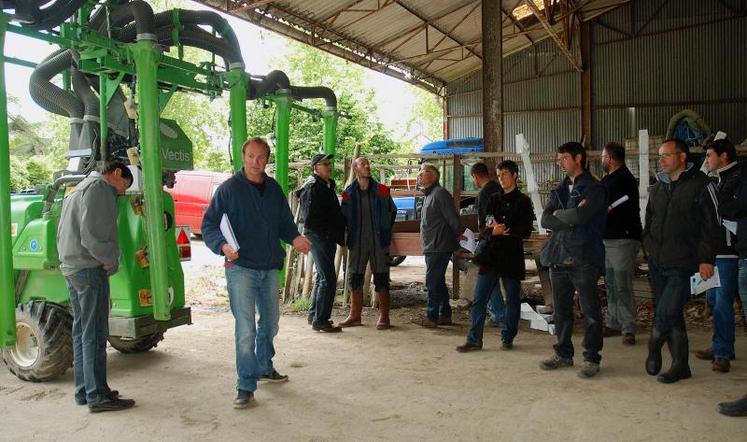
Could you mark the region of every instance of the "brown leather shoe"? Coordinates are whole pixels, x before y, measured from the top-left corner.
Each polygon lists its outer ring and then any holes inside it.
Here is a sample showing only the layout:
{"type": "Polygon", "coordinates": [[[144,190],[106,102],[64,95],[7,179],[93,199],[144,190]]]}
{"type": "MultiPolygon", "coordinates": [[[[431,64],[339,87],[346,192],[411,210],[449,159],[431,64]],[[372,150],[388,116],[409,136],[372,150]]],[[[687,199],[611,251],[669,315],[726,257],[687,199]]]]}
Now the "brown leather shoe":
{"type": "Polygon", "coordinates": [[[695,354],[696,358],[703,360],[713,360],[713,355],[712,348],[708,347],[710,348],[695,351],[695,354]]]}
{"type": "Polygon", "coordinates": [[[464,353],[474,351],[482,350],[482,343],[473,343],[468,341],[461,345],[456,347],[456,350],[461,353],[464,353]]]}
{"type": "Polygon", "coordinates": [[[730,371],[730,363],[729,359],[721,358],[717,358],[713,361],[712,366],[712,371],[726,373],[730,371]]]}
{"type": "Polygon", "coordinates": [[[446,326],[455,325],[450,317],[440,316],[438,319],[438,325],[442,325],[446,326]]]}
{"type": "Polygon", "coordinates": [[[603,328],[602,333],[603,337],[609,337],[622,335],[620,330],[613,329],[606,326],[603,326],[603,328]]]}
{"type": "Polygon", "coordinates": [[[631,333],[625,333],[624,335],[623,333],[622,341],[623,345],[630,346],[635,345],[636,342],[635,335],[631,333]]]}
{"type": "Polygon", "coordinates": [[[414,324],[427,328],[435,328],[439,325],[437,323],[431,320],[426,316],[424,316],[420,317],[412,318],[411,321],[414,324]]]}

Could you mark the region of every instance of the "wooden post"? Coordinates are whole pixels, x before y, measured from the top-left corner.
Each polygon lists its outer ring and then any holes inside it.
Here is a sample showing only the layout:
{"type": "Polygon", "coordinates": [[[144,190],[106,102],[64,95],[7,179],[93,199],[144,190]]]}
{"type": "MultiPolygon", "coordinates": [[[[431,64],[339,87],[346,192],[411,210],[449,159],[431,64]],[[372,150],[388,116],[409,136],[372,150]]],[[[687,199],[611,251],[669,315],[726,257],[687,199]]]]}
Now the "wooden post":
{"type": "Polygon", "coordinates": [[[495,1],[482,1],[482,42],[483,46],[482,77],[483,107],[482,111],[484,148],[485,152],[500,152],[504,151],[503,140],[503,60],[502,56],[503,50],[502,32],[503,28],[502,21],[501,2],[495,1]]]}
{"type": "MultiPolygon", "coordinates": [[[[460,213],[461,194],[463,186],[463,178],[461,156],[459,155],[454,155],[453,166],[453,198],[457,214],[460,213]]],[[[455,252],[452,258],[452,299],[459,299],[460,295],[459,272],[459,267],[457,264],[457,253],[455,252]]]]}
{"type": "Polygon", "coordinates": [[[313,260],[310,253],[305,256],[305,265],[303,285],[303,297],[308,298],[311,294],[311,289],[313,285],[312,278],[313,280],[313,267],[314,269],[313,260]]]}
{"type": "Polygon", "coordinates": [[[371,282],[372,272],[370,262],[366,268],[365,275],[364,273],[363,291],[364,299],[363,303],[371,307],[374,307],[374,296],[372,296],[370,290],[371,286],[371,282]]]}
{"type": "MultiPolygon", "coordinates": [[[[343,277],[343,306],[348,304],[350,297],[350,291],[348,286],[347,273],[347,263],[348,251],[347,247],[338,247],[337,253],[335,259],[335,265],[336,275],[339,275],[340,266],[343,261],[345,262],[344,269],[345,271],[343,277]]],[[[346,188],[350,185],[355,178],[354,165],[355,160],[360,156],[360,144],[356,143],[354,147],[353,156],[350,161],[344,186],[346,188]]],[[[346,240],[347,238],[347,232],[346,234],[346,240]]]]}

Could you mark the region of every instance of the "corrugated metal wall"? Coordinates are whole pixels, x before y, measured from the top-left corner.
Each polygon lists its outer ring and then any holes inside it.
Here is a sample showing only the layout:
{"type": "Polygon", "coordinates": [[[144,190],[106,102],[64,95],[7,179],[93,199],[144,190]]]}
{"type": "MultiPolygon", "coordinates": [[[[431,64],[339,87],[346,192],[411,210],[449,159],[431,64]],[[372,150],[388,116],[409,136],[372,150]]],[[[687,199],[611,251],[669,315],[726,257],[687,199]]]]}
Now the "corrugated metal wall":
{"type": "MultiPolygon", "coordinates": [[[[725,131],[734,142],[741,142],[747,138],[747,83],[745,79],[747,56],[747,18],[733,16],[720,2],[713,0],[681,0],[667,2],[659,15],[650,20],[663,2],[638,0],[599,18],[592,26],[592,145],[598,148],[608,141],[622,141],[636,136],[638,129],[647,128],[651,135],[663,135],[671,117],[680,110],[690,108],[698,112],[713,129],[725,131]],[[610,28],[639,36],[632,38],[610,28]]],[[[549,39],[504,59],[504,141],[507,151],[515,151],[514,138],[516,133],[524,132],[533,152],[549,152],[565,141],[581,139],[581,78],[549,39]]],[[[447,86],[447,113],[449,138],[482,136],[482,116],[481,72],[476,72],[447,86]]],[[[540,172],[540,181],[556,176],[551,170],[540,172]]]]}

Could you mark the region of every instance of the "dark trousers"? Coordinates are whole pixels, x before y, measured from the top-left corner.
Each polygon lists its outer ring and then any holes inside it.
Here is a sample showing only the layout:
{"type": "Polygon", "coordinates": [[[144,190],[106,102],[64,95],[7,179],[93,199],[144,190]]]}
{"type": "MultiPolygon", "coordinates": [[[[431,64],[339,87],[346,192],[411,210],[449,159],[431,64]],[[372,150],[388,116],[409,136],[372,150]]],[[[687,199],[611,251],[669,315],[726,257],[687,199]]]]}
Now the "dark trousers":
{"type": "Polygon", "coordinates": [[[573,323],[574,323],[573,302],[574,291],[578,292],[581,308],[585,318],[585,332],[582,344],[585,350],[583,354],[585,361],[596,363],[601,361],[600,352],[603,346],[601,309],[601,305],[597,290],[597,284],[599,277],[599,269],[593,265],[581,265],[583,266],[563,267],[555,266],[550,268],[550,276],[553,294],[555,331],[558,342],[554,346],[555,351],[558,356],[564,358],[574,358],[574,348],[572,343],[573,323]]]}
{"type": "Polygon", "coordinates": [[[312,303],[308,315],[312,319],[314,324],[321,325],[325,324],[330,320],[336,291],[336,277],[334,264],[334,260],[336,249],[336,244],[333,240],[325,238],[317,233],[307,231],[306,236],[312,243],[311,253],[316,269],[316,282],[312,298],[312,303]]]}
{"type": "Polygon", "coordinates": [[[654,295],[655,309],[654,325],[663,337],[676,328],[685,329],[685,322],[683,310],[690,296],[689,278],[691,273],[685,269],[662,268],[649,259],[649,266],[654,295]]]}
{"type": "Polygon", "coordinates": [[[429,319],[435,322],[438,320],[439,316],[450,319],[452,315],[449,299],[448,289],[446,285],[445,275],[452,253],[450,252],[435,252],[431,253],[425,253],[427,301],[426,313],[429,319]]]}

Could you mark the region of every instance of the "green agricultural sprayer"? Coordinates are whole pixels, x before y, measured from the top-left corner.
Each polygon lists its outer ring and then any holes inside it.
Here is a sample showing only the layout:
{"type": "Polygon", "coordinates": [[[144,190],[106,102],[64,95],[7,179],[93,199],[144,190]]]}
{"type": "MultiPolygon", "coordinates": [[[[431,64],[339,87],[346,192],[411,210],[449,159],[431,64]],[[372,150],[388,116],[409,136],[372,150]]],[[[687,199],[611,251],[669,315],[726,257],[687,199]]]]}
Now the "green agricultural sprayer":
{"type": "Polygon", "coordinates": [[[324,119],[324,149],[331,154],[336,148],[337,99],[328,87],[293,87],[284,73],[276,70],[263,77],[247,74],[237,38],[227,22],[215,12],[178,10],[155,13],[146,1],[12,0],[2,2],[5,13],[0,14],[0,74],[0,345],[5,363],[13,373],[23,380],[43,381],[64,373],[72,364],[71,318],[68,292],[59,268],[56,235],[63,197],[72,188],[100,163],[117,158],[129,165],[136,177],[134,186],[118,199],[118,222],[121,257],[120,271],[111,278],[110,344],[124,353],[147,351],[158,344],[167,329],[192,322],[190,310],[185,303],[184,279],[180,261],[190,253],[184,244],[178,244],[173,201],[163,187],[173,185],[176,171],[193,168],[192,144],[176,122],[159,118],[175,92],[199,93],[214,98],[228,91],[230,104],[231,154],[233,170],[241,168],[241,148],[247,137],[247,100],[261,100],[275,105],[275,178],[288,193],[288,143],[291,109],[314,113],[324,119]],[[30,95],[44,110],[70,118],[70,137],[66,169],[55,173],[54,180],[37,193],[11,195],[8,126],[4,68],[6,61],[34,69],[29,81],[30,95]],[[38,64],[4,56],[5,36],[7,31],[48,42],[60,47],[38,64]],[[210,60],[194,64],[183,60],[183,47],[197,47],[212,54],[210,60]],[[324,98],[327,107],[318,111],[299,105],[298,100],[324,98]],[[176,47],[178,56],[169,56],[163,51],[176,47]],[[61,87],[52,80],[62,77],[61,87]]]}

